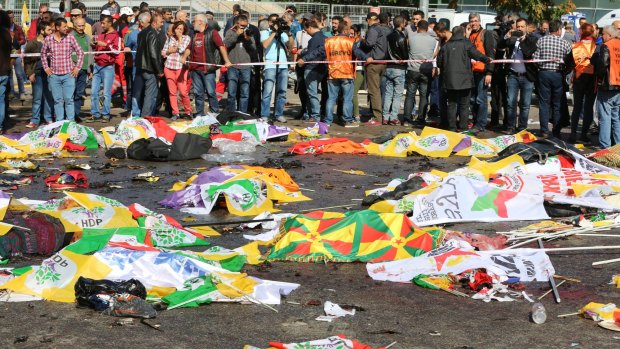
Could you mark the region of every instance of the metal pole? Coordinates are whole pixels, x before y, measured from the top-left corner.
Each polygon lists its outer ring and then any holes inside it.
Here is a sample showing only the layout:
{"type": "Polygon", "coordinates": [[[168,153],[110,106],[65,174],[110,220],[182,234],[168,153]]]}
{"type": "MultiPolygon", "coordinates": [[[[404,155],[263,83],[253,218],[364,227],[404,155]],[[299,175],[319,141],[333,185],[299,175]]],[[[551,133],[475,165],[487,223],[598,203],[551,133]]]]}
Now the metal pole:
{"type": "MultiPolygon", "coordinates": [[[[550,275],[549,280],[554,296],[556,303],[560,303],[561,301],[553,275],[550,275]]],[[[542,239],[538,239],[538,244],[540,248],[540,249],[544,249],[544,245],[542,239]]]]}
{"type": "Polygon", "coordinates": [[[429,5],[429,0],[420,0],[419,6],[419,10],[423,11],[426,14],[424,15],[428,15],[429,5]]]}

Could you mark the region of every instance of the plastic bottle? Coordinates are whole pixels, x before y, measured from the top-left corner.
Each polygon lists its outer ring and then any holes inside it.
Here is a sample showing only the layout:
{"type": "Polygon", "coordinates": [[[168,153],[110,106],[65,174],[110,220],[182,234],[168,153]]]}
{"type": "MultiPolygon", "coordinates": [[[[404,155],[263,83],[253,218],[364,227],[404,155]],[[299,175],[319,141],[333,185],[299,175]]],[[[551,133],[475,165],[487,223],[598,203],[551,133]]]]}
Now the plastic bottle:
{"type": "Polygon", "coordinates": [[[531,317],[533,322],[537,324],[544,324],[547,318],[546,310],[544,306],[541,302],[537,302],[533,304],[531,312],[531,317]]]}

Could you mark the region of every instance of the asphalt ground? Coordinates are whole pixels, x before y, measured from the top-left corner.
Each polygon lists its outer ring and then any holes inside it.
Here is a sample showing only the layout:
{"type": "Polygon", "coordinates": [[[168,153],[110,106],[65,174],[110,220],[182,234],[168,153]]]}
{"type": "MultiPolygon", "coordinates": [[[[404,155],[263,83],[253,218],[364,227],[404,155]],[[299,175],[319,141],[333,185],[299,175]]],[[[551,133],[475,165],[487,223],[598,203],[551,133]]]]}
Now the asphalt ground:
{"type": "MultiPolygon", "coordinates": [[[[266,348],[269,341],[301,341],[341,334],[376,347],[396,342],[393,348],[620,348],[620,334],[600,328],[593,322],[576,316],[557,318],[559,314],[573,313],[590,301],[620,303],[620,291],[608,283],[613,274],[620,274],[620,265],[614,264],[593,268],[591,262],[619,257],[617,251],[595,251],[550,253],[557,274],[580,279],[581,283],[567,282],[558,288],[563,301],[556,305],[551,294],[543,299],[548,315],[546,324],[536,325],[529,320],[531,304],[526,301],[486,303],[412,285],[374,281],[367,275],[365,263],[303,263],[281,262],[245,267],[244,271],[259,278],[299,283],[300,287],[283,300],[276,313],[258,305],[232,304],[209,304],[198,308],[163,311],[147,323],[160,326],[157,330],[135,319],[129,323],[69,304],[46,302],[0,303],[0,347],[5,348],[242,348],[245,343],[266,348]],[[359,307],[356,315],[327,323],[313,320],[322,313],[324,301],[359,307]]],[[[288,169],[289,173],[313,201],[278,206],[284,212],[296,212],[333,206],[350,205],[350,209],[358,209],[365,190],[387,183],[389,179],[407,175],[412,172],[436,169],[448,171],[465,165],[469,159],[455,156],[445,159],[433,159],[417,156],[401,159],[348,155],[290,156],[285,153],[289,143],[269,142],[251,155],[256,159],[249,164],[262,164],[269,159],[290,163],[299,160],[302,166],[288,169]],[[360,169],[373,176],[354,176],[333,170],[360,169]]],[[[135,201],[155,210],[174,181],[186,179],[198,169],[218,165],[202,160],[168,163],[156,163],[127,160],[111,163],[99,149],[83,159],[59,159],[41,163],[42,172],[36,173],[34,183],[17,189],[13,196],[44,200],[62,195],[46,190],[43,179],[69,163],[88,163],[93,169],[85,171],[93,187],[87,191],[119,200],[128,205],[135,201]],[[161,179],[153,183],[131,181],[133,175],[151,170],[161,179]],[[108,183],[119,185],[122,189],[110,188],[108,183]]],[[[364,126],[354,129],[332,126],[329,134],[360,140],[377,136],[391,130],[412,130],[401,126],[364,126]]],[[[532,222],[472,223],[450,225],[450,229],[488,234],[526,225],[532,222]]],[[[615,238],[575,237],[547,243],[547,247],[590,246],[619,243],[615,238]]],[[[246,244],[241,234],[253,232],[219,228],[222,236],[210,239],[214,244],[232,248],[246,244]]],[[[8,132],[22,132],[30,114],[28,102],[23,106],[13,100],[12,107],[17,125],[8,132]]],[[[217,209],[211,215],[198,217],[198,221],[217,222],[245,219],[228,215],[225,210],[217,209]]],[[[42,258],[29,256],[12,259],[9,267],[39,264],[42,258]]],[[[547,283],[528,283],[525,291],[538,297],[550,288],[547,283]]],[[[297,112],[296,96],[289,93],[288,117],[297,112]]],[[[176,210],[160,209],[163,213],[182,220],[186,215],[176,210]]],[[[113,109],[112,124],[120,122],[119,109],[113,109]]],[[[289,121],[288,126],[305,127],[300,121],[289,121]]],[[[496,133],[486,132],[481,137],[492,137],[496,133]]],[[[530,118],[538,118],[535,107],[530,118]]],[[[97,128],[104,124],[90,124],[97,128]]]]}

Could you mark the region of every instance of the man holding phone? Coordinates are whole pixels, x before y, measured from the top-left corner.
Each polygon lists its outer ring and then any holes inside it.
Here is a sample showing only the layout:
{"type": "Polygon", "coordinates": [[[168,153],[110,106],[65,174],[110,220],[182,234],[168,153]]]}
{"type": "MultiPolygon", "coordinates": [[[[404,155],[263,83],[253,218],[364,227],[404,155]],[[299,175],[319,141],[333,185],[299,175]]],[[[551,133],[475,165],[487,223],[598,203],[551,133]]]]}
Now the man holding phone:
{"type": "MultiPolygon", "coordinates": [[[[527,129],[532,95],[534,87],[534,83],[538,72],[536,64],[526,64],[522,62],[518,62],[509,64],[507,80],[507,94],[508,112],[506,134],[513,134],[522,130],[527,129]],[[519,119],[516,118],[517,98],[519,96],[519,119]]],[[[510,30],[504,38],[507,51],[507,58],[517,60],[527,60],[532,58],[536,48],[537,38],[533,35],[527,33],[528,21],[522,17],[516,20],[516,30],[510,30]]]]}

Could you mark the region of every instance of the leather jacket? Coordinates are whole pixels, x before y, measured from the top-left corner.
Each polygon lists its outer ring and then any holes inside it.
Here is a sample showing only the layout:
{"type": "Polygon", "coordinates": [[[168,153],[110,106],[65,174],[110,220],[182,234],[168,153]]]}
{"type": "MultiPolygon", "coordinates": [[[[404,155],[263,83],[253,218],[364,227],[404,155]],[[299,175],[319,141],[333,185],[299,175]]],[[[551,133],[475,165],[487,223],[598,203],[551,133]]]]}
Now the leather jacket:
{"type": "MultiPolygon", "coordinates": [[[[610,58],[610,50],[607,45],[603,44],[600,48],[598,55],[595,60],[596,53],[591,60],[595,67],[595,74],[598,78],[598,82],[599,90],[610,91],[620,91],[620,86],[615,85],[611,85],[609,81],[611,59],[610,58]]],[[[614,40],[620,40],[620,39],[611,39],[614,40]]]]}
{"type": "Polygon", "coordinates": [[[159,75],[163,73],[163,60],[161,55],[161,51],[163,47],[161,44],[160,36],[159,32],[150,26],[144,29],[138,34],[136,60],[136,68],[140,69],[159,75]]]}
{"type": "MultiPolygon", "coordinates": [[[[409,60],[409,52],[408,39],[403,31],[398,30],[394,30],[387,36],[388,46],[388,55],[390,60],[409,60]]],[[[408,63],[389,63],[387,68],[401,68],[406,69],[408,63]]]]}

